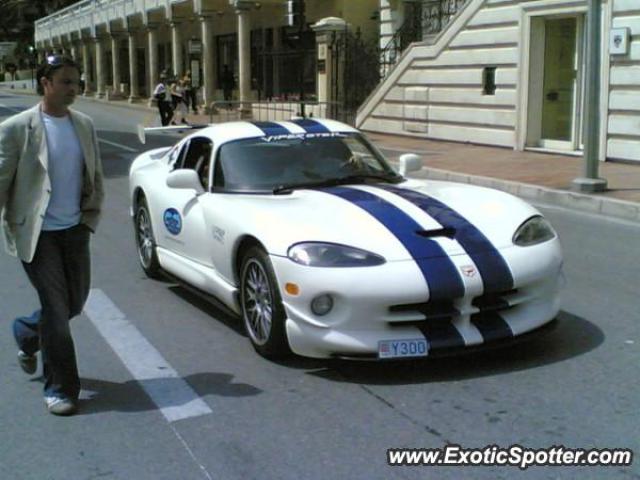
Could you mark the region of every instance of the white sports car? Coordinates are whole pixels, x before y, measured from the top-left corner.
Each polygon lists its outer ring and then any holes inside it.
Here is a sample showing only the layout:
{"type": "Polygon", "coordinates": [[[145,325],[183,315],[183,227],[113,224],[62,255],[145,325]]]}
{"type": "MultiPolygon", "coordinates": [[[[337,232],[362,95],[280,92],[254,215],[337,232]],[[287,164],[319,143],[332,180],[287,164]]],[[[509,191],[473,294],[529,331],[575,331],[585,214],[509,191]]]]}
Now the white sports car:
{"type": "Polygon", "coordinates": [[[347,125],[331,120],[304,119],[287,122],[236,122],[219,124],[195,131],[170,148],[152,150],[139,156],[130,168],[130,195],[140,264],[149,277],[167,273],[200,292],[216,298],[241,317],[253,347],[265,357],[283,356],[291,352],[304,356],[383,359],[439,355],[504,343],[548,325],[559,313],[562,255],[557,234],[537,210],[519,199],[498,191],[455,183],[406,179],[405,174],[420,168],[421,160],[413,154],[401,157],[398,175],[362,133],[347,125]]]}

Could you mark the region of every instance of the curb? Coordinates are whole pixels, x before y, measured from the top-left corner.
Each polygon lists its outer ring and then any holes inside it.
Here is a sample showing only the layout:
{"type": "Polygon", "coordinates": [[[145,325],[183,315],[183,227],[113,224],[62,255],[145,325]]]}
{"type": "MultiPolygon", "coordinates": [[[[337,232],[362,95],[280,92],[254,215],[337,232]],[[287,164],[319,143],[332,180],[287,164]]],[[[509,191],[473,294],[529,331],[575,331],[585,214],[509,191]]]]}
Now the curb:
{"type": "Polygon", "coordinates": [[[456,182],[491,188],[509,193],[528,200],[563,207],[588,213],[621,219],[640,223],[640,203],[608,198],[568,191],[552,189],[535,185],[515,182],[489,177],[471,175],[427,167],[423,167],[421,171],[415,173],[411,176],[416,178],[456,182]]]}

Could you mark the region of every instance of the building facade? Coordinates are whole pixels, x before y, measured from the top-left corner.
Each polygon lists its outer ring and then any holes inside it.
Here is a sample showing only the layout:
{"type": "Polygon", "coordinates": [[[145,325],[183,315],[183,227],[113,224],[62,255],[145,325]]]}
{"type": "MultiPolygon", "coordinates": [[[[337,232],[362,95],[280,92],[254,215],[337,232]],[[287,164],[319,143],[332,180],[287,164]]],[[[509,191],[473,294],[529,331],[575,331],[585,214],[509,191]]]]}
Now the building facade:
{"type": "Polygon", "coordinates": [[[35,35],[36,47],[41,55],[51,52],[65,52],[80,61],[85,75],[86,94],[99,96],[127,96],[132,101],[149,95],[163,73],[170,77],[180,77],[190,70],[204,105],[222,99],[223,72],[227,66],[234,75],[234,99],[242,102],[263,99],[315,98],[317,91],[316,33],[309,26],[327,17],[341,17],[353,28],[377,41],[377,0],[309,0],[305,2],[280,0],[84,0],[36,22],[35,35]],[[302,17],[299,10],[302,4],[304,8],[302,17]]]}
{"type": "MultiPolygon", "coordinates": [[[[421,36],[399,55],[392,54],[392,66],[385,71],[385,77],[359,110],[357,125],[367,130],[428,138],[468,142],[516,148],[580,153],[583,145],[583,113],[585,105],[586,28],[587,0],[425,0],[419,1],[381,0],[380,44],[383,54],[392,41],[398,43],[408,27],[417,25],[421,36]]],[[[600,159],[616,159],[640,161],[640,0],[606,0],[601,3],[602,35],[601,49],[600,142],[600,159]]]]}

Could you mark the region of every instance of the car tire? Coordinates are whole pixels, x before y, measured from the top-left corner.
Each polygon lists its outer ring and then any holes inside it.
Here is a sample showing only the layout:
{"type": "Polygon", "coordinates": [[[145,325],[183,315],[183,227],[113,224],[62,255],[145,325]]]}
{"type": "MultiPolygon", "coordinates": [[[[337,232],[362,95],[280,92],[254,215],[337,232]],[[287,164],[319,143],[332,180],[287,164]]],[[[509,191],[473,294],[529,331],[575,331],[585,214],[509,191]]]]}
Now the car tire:
{"type": "Polygon", "coordinates": [[[286,316],[276,278],[271,263],[267,254],[262,248],[252,247],[246,253],[243,258],[240,271],[240,298],[243,322],[248,336],[254,348],[260,355],[271,359],[282,358],[291,354],[285,327],[286,316]]]}
{"type": "Polygon", "coordinates": [[[138,203],[135,215],[135,222],[134,227],[135,231],[136,247],[140,264],[143,270],[148,277],[156,279],[161,278],[161,270],[156,251],[156,246],[149,209],[145,198],[143,197],[138,203]]]}

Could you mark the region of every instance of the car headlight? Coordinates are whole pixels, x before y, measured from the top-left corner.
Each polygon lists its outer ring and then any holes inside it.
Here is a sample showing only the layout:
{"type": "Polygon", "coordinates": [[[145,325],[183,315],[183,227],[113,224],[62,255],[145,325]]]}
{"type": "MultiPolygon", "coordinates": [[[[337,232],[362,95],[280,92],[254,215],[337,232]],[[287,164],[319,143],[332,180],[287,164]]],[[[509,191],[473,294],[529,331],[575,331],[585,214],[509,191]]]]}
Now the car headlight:
{"type": "Polygon", "coordinates": [[[306,266],[323,267],[359,267],[380,265],[385,263],[385,258],[367,251],[352,247],[336,244],[316,242],[305,242],[291,246],[288,251],[288,257],[295,262],[306,266]]]}
{"type": "Polygon", "coordinates": [[[534,216],[523,223],[517,230],[513,238],[513,244],[520,246],[529,246],[545,242],[554,238],[556,234],[548,221],[541,216],[534,216]]]}

